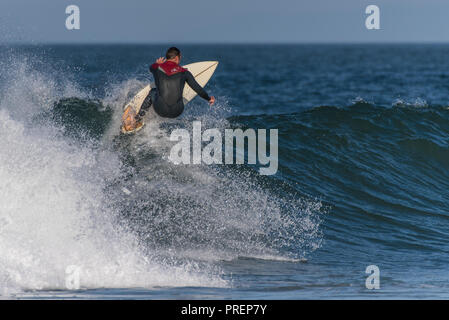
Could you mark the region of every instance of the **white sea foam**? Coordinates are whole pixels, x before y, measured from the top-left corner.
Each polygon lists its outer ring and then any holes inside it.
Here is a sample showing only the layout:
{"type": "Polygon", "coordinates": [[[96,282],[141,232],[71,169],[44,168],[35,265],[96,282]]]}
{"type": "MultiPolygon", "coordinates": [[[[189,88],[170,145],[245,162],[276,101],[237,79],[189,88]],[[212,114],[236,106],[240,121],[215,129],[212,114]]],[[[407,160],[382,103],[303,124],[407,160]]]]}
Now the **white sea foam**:
{"type": "Polygon", "coordinates": [[[0,107],[0,294],[5,295],[32,290],[66,289],[67,267],[76,266],[80,268],[80,287],[87,288],[114,287],[118,288],[168,286],[226,286],[217,270],[208,271],[193,263],[185,262],[176,265],[153,256],[147,250],[144,254],[136,238],[117,224],[113,207],[109,206],[108,194],[104,190],[106,182],[120,178],[122,165],[116,155],[103,149],[95,149],[87,144],[80,145],[61,134],[60,130],[47,122],[37,123],[36,116],[52,107],[52,103],[65,96],[80,95],[69,84],[60,90],[58,85],[47,76],[29,71],[26,63],[17,62],[7,85],[3,83],[0,107]]]}

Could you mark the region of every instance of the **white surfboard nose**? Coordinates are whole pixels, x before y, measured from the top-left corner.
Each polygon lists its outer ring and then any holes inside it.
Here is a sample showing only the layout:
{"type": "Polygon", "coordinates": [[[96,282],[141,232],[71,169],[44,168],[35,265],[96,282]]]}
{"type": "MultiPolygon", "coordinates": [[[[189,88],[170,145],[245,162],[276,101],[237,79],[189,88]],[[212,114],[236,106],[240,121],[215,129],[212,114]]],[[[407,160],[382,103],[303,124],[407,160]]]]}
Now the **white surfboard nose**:
{"type": "MultiPolygon", "coordinates": [[[[203,62],[198,62],[190,64],[183,66],[185,68],[189,70],[195,78],[196,81],[203,87],[204,87],[212,76],[216,69],[218,65],[219,61],[201,61],[203,62]]],[[[186,83],[183,93],[183,97],[185,103],[190,101],[198,94],[193,90],[186,83]]]]}

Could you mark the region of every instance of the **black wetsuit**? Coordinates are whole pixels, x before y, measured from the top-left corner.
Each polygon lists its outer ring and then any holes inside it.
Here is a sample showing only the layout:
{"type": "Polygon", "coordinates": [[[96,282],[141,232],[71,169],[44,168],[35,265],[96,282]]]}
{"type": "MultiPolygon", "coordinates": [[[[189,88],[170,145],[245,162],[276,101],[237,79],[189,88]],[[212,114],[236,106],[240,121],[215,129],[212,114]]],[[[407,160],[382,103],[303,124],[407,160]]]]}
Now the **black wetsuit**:
{"type": "Polygon", "coordinates": [[[138,115],[142,117],[151,105],[153,104],[155,112],[160,116],[170,118],[175,118],[182,114],[184,109],[183,96],[182,96],[184,87],[186,82],[197,94],[209,102],[210,98],[206,92],[197,82],[191,73],[177,64],[171,61],[167,61],[161,64],[154,63],[150,68],[150,71],[153,75],[155,80],[156,88],[152,89],[142,105],[140,114],[138,115]]]}

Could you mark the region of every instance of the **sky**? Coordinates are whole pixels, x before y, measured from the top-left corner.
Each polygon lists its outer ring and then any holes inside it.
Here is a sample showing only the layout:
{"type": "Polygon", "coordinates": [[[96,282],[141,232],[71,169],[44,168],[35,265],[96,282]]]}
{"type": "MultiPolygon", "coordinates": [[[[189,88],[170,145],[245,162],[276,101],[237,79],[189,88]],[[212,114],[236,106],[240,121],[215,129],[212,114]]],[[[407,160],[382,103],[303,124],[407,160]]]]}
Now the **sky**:
{"type": "Polygon", "coordinates": [[[245,0],[46,0],[0,0],[0,42],[51,43],[298,43],[409,42],[449,42],[449,0],[245,0]],[[380,10],[380,30],[368,30],[365,25],[365,21],[368,16],[365,12],[367,5],[377,5],[380,10]],[[80,10],[80,30],[67,30],[65,22],[68,15],[65,11],[68,5],[77,5],[80,10]]]}

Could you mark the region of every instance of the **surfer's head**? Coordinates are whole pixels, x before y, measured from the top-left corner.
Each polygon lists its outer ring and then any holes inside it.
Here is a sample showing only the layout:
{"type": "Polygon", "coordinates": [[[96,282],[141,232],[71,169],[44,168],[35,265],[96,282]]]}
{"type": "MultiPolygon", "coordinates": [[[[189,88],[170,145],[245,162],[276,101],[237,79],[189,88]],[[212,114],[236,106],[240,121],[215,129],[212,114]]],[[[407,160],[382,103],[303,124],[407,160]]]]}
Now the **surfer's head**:
{"type": "Polygon", "coordinates": [[[166,59],[174,62],[179,64],[179,63],[181,59],[181,53],[179,49],[175,47],[171,47],[167,50],[166,55],[166,59]]]}

